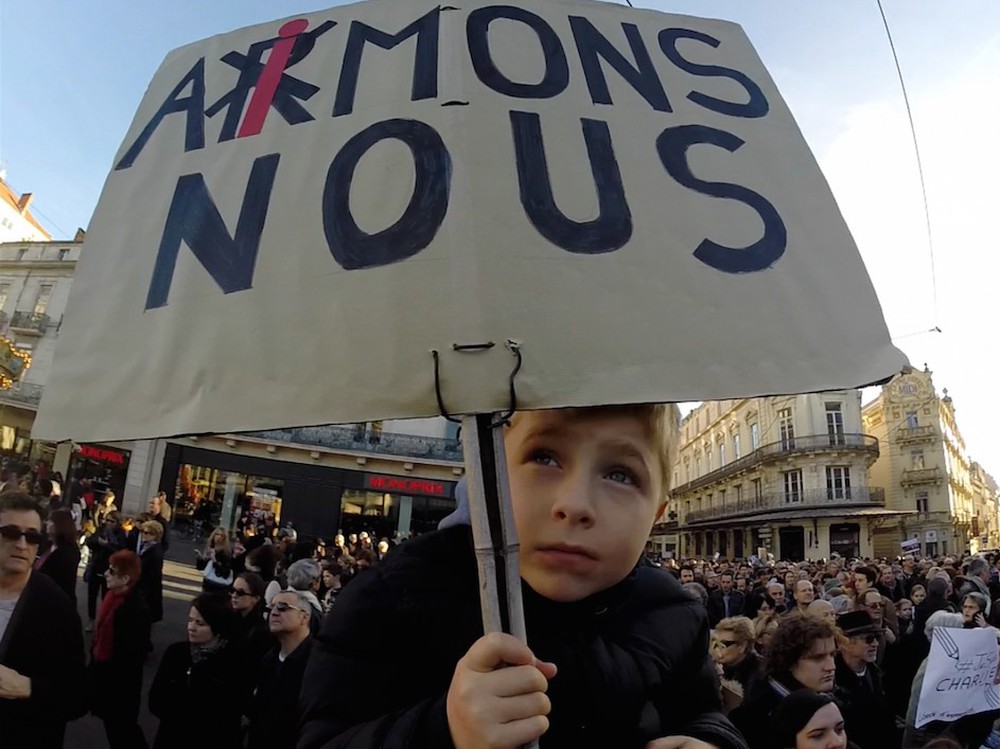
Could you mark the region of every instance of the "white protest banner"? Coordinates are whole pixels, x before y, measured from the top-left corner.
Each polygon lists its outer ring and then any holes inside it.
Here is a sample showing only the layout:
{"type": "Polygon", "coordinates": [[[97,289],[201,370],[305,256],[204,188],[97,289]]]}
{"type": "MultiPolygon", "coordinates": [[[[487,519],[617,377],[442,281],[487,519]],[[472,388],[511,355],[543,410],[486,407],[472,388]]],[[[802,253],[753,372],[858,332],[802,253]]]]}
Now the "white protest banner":
{"type": "Polygon", "coordinates": [[[519,408],[697,400],[854,387],[887,378],[906,363],[891,344],[868,274],[824,178],[777,89],[740,27],[728,22],[671,15],[609,3],[532,0],[503,5],[474,0],[456,6],[383,0],[333,8],[223,34],[170,52],[151,82],[113,164],[86,238],[49,382],[33,429],[35,438],[101,441],[424,416],[504,411],[509,404],[514,341],[523,360],[514,382],[519,408]]]}
{"type": "Polygon", "coordinates": [[[932,631],[932,642],[916,713],[915,726],[918,728],[932,721],[953,721],[964,716],[1000,708],[1000,686],[994,684],[1000,658],[996,632],[993,628],[960,629],[936,626],[932,631]]]}

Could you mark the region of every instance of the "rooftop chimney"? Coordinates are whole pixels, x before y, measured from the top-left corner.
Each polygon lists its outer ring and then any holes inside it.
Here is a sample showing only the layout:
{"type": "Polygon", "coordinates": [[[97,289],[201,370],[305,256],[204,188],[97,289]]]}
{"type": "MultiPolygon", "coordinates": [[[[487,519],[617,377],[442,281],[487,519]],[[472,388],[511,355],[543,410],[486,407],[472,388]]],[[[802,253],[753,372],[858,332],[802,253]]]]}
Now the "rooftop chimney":
{"type": "Polygon", "coordinates": [[[33,198],[33,194],[29,192],[22,194],[18,201],[18,211],[23,215],[27,210],[33,198]]]}

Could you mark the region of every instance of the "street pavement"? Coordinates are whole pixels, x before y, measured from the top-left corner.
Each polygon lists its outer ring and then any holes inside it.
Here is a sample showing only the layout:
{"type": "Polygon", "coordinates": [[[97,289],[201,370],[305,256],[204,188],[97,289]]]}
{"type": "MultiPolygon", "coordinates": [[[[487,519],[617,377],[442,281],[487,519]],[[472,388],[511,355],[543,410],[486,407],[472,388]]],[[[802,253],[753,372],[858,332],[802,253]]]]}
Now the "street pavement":
{"type": "MultiPolygon", "coordinates": [[[[201,590],[202,573],[195,568],[194,563],[196,546],[175,527],[171,529],[170,548],[166,555],[163,571],[163,596],[164,620],[152,626],[153,651],[147,659],[144,669],[143,690],[139,722],[151,746],[159,722],[148,710],[148,692],[162,655],[168,645],[186,638],[186,625],[190,602],[201,590]]],[[[109,749],[102,721],[89,714],[68,725],[64,749],[109,749]]],[[[81,568],[77,586],[78,609],[83,623],[87,623],[87,589],[83,582],[81,568]]],[[[85,640],[89,659],[91,633],[85,633],[85,640]]],[[[191,749],[201,749],[193,741],[191,749]]]]}

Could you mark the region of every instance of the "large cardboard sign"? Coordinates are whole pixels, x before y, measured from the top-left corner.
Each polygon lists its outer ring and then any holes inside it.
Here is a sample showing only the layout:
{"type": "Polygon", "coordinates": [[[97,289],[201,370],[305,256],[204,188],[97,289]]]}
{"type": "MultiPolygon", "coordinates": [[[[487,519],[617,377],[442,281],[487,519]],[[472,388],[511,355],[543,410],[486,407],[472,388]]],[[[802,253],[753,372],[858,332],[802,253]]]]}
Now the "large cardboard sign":
{"type": "Polygon", "coordinates": [[[915,721],[916,728],[936,720],[950,722],[967,715],[1000,709],[1000,687],[995,683],[1000,659],[996,630],[991,628],[963,629],[937,627],[932,630],[931,648],[921,689],[915,721]]]}
{"type": "Polygon", "coordinates": [[[84,246],[50,382],[35,424],[36,438],[106,440],[434,415],[442,403],[452,414],[504,410],[509,404],[514,341],[523,360],[514,382],[519,408],[692,400],[842,388],[875,382],[898,371],[906,359],[891,345],[870,280],[823,176],[766,70],[738,25],[595,2],[536,0],[504,4],[473,0],[456,6],[383,0],[311,13],[219,36],[170,52],[150,85],[112,166],[84,246]]]}

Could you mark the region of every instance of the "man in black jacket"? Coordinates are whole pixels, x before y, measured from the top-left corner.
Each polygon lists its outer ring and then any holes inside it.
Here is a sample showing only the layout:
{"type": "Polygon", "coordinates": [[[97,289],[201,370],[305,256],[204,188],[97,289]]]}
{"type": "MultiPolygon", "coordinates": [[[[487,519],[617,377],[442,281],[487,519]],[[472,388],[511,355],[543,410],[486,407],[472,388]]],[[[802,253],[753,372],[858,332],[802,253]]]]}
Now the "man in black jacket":
{"type": "Polygon", "coordinates": [[[710,593],[707,605],[710,625],[713,629],[722,619],[743,614],[744,598],[742,593],[734,590],[733,573],[729,571],[724,571],[718,577],[719,589],[710,593]]]}
{"type": "Polygon", "coordinates": [[[344,588],[313,645],[300,699],[304,722],[299,735],[299,749],[434,747],[440,749],[488,746],[513,749],[539,738],[542,749],[641,749],[664,737],[672,747],[742,749],[747,745],[720,711],[718,682],[708,651],[708,620],[703,606],[689,597],[668,571],[639,564],[652,524],[664,509],[677,418],[676,407],[637,406],[519,413],[504,431],[513,512],[521,549],[521,578],[528,643],[497,633],[483,635],[476,564],[469,527],[460,524],[407,541],[370,572],[362,573],[344,588]]]}
{"type": "Polygon", "coordinates": [[[310,635],[311,602],[304,593],[294,590],[285,590],[276,594],[272,600],[268,617],[269,630],[279,643],[264,656],[257,675],[257,683],[248,713],[250,721],[248,749],[294,749],[297,735],[297,703],[312,643],[310,635]]]}
{"type": "Polygon", "coordinates": [[[24,494],[12,493],[0,496],[0,745],[7,749],[61,749],[67,722],[83,715],[86,709],[84,681],[84,649],[81,623],[71,600],[48,576],[31,572],[42,534],[44,510],[34,499],[24,494]]]}
{"type": "Polygon", "coordinates": [[[883,691],[881,673],[876,664],[881,630],[867,610],[857,610],[842,614],[837,621],[842,634],[839,638],[839,651],[836,658],[835,695],[841,702],[847,736],[861,749],[881,749],[899,745],[893,712],[883,691]]]}

